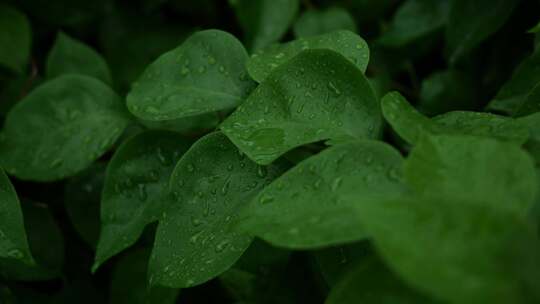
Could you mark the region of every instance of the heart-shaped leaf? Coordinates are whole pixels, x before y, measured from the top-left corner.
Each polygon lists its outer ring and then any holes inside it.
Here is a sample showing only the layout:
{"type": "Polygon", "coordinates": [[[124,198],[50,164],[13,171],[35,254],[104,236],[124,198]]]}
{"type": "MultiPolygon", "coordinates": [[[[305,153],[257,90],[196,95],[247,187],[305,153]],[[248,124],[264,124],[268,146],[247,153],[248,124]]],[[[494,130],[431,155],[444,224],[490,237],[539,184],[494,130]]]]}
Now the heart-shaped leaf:
{"type": "Polygon", "coordinates": [[[403,191],[399,181],[402,158],[396,150],[386,144],[374,141],[359,141],[337,145],[303,161],[276,180],[255,197],[242,211],[236,226],[239,231],[260,237],[274,245],[292,248],[317,248],[360,240],[366,238],[366,234],[355,210],[356,206],[368,200],[378,200],[382,196],[398,195],[403,191]]]}
{"type": "Polygon", "coordinates": [[[107,151],[116,141],[130,122],[130,118],[124,109],[121,99],[109,88],[100,81],[86,76],[78,75],[64,75],[47,82],[37,88],[13,108],[7,116],[0,140],[0,162],[7,172],[21,179],[39,181],[52,181],[73,175],[83,170],[107,151]]]}
{"type": "Polygon", "coordinates": [[[247,68],[250,76],[258,82],[262,82],[270,75],[273,70],[282,65],[303,51],[310,49],[327,49],[332,50],[341,54],[354,64],[364,73],[366,69],[369,61],[369,49],[366,42],[359,35],[347,30],[342,30],[324,34],[305,38],[301,38],[284,44],[277,44],[261,50],[252,55],[247,64],[247,68]]]}
{"type": "Polygon", "coordinates": [[[273,71],[269,76],[231,116],[221,125],[221,129],[242,151],[259,164],[268,164],[286,152],[296,147],[313,142],[330,139],[337,141],[344,139],[365,138],[375,138],[379,136],[382,124],[379,104],[369,83],[361,71],[343,56],[330,50],[306,50],[273,71]]]}
{"type": "Polygon", "coordinates": [[[191,36],[179,47],[162,55],[147,68],[143,74],[133,86],[127,97],[127,104],[130,111],[136,116],[145,120],[170,120],[233,108],[242,102],[253,88],[253,83],[246,74],[245,63],[248,58],[247,52],[239,41],[233,36],[225,32],[217,30],[206,30],[195,33],[191,36]]]}
{"type": "Polygon", "coordinates": [[[240,209],[282,171],[281,167],[272,165],[267,167],[259,166],[249,160],[221,133],[212,133],[202,138],[193,145],[177,164],[170,182],[172,201],[160,220],[149,268],[150,284],[174,287],[188,287],[206,282],[222,273],[234,264],[251,242],[251,236],[229,229],[229,224],[235,220],[240,209]]]}

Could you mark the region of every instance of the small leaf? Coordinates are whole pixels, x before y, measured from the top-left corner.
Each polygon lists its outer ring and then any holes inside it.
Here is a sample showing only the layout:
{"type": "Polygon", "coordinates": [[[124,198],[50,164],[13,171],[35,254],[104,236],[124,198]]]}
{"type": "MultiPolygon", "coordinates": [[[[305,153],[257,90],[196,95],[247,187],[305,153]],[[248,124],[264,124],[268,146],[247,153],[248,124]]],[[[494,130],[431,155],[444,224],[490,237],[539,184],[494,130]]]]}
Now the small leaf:
{"type": "Polygon", "coordinates": [[[117,263],[114,268],[111,281],[111,288],[110,303],[121,304],[174,304],[180,290],[156,286],[147,286],[147,267],[150,254],[149,250],[140,249],[131,252],[121,258],[117,263]]]}
{"type": "Polygon", "coordinates": [[[341,30],[321,35],[298,39],[287,43],[274,45],[256,52],[247,63],[247,68],[249,73],[256,81],[261,82],[265,80],[276,68],[286,63],[292,58],[307,49],[328,49],[339,53],[353,63],[364,73],[366,69],[369,61],[369,49],[366,42],[359,36],[352,32],[345,30],[341,30]]]}
{"type": "Polygon", "coordinates": [[[9,112],[1,136],[0,162],[9,173],[23,180],[46,181],[58,180],[75,174],[85,169],[109,149],[119,137],[130,121],[119,97],[109,88],[99,81],[89,77],[80,75],[65,75],[44,83],[21,101],[9,112]]]}
{"type": "Polygon", "coordinates": [[[296,147],[313,142],[330,139],[337,141],[344,139],[365,138],[375,138],[379,136],[382,124],[379,105],[371,86],[361,71],[340,54],[327,50],[306,50],[276,69],[220,127],[223,131],[242,151],[259,164],[268,164],[286,152],[296,147]]]}
{"type": "Polygon", "coordinates": [[[512,75],[511,79],[506,82],[499,91],[494,99],[488,104],[487,109],[493,111],[497,111],[512,115],[516,113],[527,98],[534,89],[540,82],[540,73],[537,72],[540,67],[540,51],[536,51],[521,63],[515,70],[512,75]]]}
{"type": "Polygon", "coordinates": [[[393,18],[388,30],[381,35],[377,42],[384,46],[396,48],[405,46],[442,29],[447,21],[448,15],[448,0],[427,1],[425,0],[408,0],[399,7],[393,18]]]}
{"type": "Polygon", "coordinates": [[[206,30],[194,34],[190,37],[179,47],[162,55],[148,67],[133,87],[127,97],[127,104],[130,111],[136,116],[145,120],[170,120],[233,108],[243,101],[253,87],[253,83],[246,74],[245,67],[245,62],[248,58],[247,53],[239,41],[230,34],[217,30],[206,30]]]}
{"type": "Polygon", "coordinates": [[[142,233],[147,224],[157,221],[161,214],[166,208],[169,201],[167,196],[169,179],[176,163],[189,147],[190,142],[179,134],[167,131],[146,131],[135,136],[125,142],[116,152],[109,163],[102,195],[101,208],[101,232],[98,244],[93,270],[95,271],[103,262],[135,243],[142,233]]]}
{"type": "Polygon", "coordinates": [[[280,40],[285,34],[295,18],[299,8],[299,0],[228,0],[234,9],[239,23],[244,33],[246,44],[250,50],[257,50],[265,47],[280,40]]]}
{"type": "Polygon", "coordinates": [[[309,249],[352,242],[366,238],[366,234],[355,210],[356,206],[368,200],[380,199],[381,196],[399,195],[402,191],[400,180],[401,154],[386,144],[375,141],[359,141],[334,146],[302,162],[278,178],[262,191],[242,210],[235,228],[242,232],[257,236],[274,245],[296,249],[309,249]]]}
{"type": "Polygon", "coordinates": [[[448,20],[448,24],[446,28],[446,38],[447,48],[450,55],[450,63],[454,64],[462,57],[477,47],[482,42],[501,28],[506,22],[519,2],[515,0],[478,0],[474,1],[466,0],[452,0],[450,3],[450,8],[448,20]]]}
{"type": "Polygon", "coordinates": [[[23,216],[20,207],[20,203],[14,188],[4,171],[0,168],[0,254],[0,258],[20,260],[25,263],[31,265],[34,263],[28,244],[23,221],[23,216]]]}
{"type": "Polygon", "coordinates": [[[529,135],[528,130],[514,119],[488,113],[459,111],[449,112],[435,117],[431,119],[418,112],[415,108],[411,106],[403,96],[396,92],[391,92],[384,96],[381,102],[383,115],[395,131],[405,140],[409,143],[414,144],[418,142],[424,134],[441,134],[470,135],[494,138],[504,141],[514,142],[518,144],[523,144],[527,139],[529,135]]]}
{"type": "Polygon", "coordinates": [[[261,167],[252,162],[239,152],[222,133],[212,133],[202,138],[193,145],[177,164],[170,181],[171,195],[174,199],[161,217],[157,232],[149,268],[151,285],[160,285],[172,287],[188,287],[201,284],[221,274],[233,265],[251,243],[251,237],[231,230],[229,226],[235,219],[240,209],[255,195],[283,170],[277,166],[261,167]]]}
{"type": "Polygon", "coordinates": [[[438,303],[411,289],[395,275],[384,265],[374,257],[371,257],[362,262],[350,267],[348,272],[344,275],[332,290],[324,304],[351,304],[355,303],[370,304],[405,304],[438,303]]]}
{"type": "Polygon", "coordinates": [[[0,258],[0,278],[19,281],[41,281],[54,279],[60,276],[64,260],[64,245],[62,233],[59,227],[56,223],[47,205],[25,200],[21,205],[24,218],[24,223],[31,251],[35,261],[35,265],[28,265],[19,260],[7,259],[0,258]]]}
{"type": "Polygon", "coordinates": [[[96,51],[83,43],[70,37],[62,32],[59,32],[54,45],[48,55],[46,65],[46,72],[47,78],[51,79],[60,75],[67,74],[79,74],[93,77],[102,81],[107,84],[112,83],[110,72],[106,62],[96,51]]]}
{"type": "Polygon", "coordinates": [[[0,49],[0,66],[5,67],[17,73],[22,73],[26,67],[30,55],[31,47],[31,28],[27,17],[17,10],[9,6],[2,4],[0,7],[0,45],[2,46],[0,49]]]}
{"type": "Polygon", "coordinates": [[[100,207],[101,195],[103,188],[105,177],[106,164],[100,162],[93,165],[78,175],[67,181],[64,192],[64,204],[71,223],[75,229],[86,243],[95,249],[98,241],[100,230],[100,207]]]}
{"type": "Polygon", "coordinates": [[[308,10],[303,13],[294,24],[293,29],[294,33],[297,38],[302,38],[320,35],[339,30],[348,30],[354,32],[356,31],[356,25],[354,20],[347,10],[337,7],[332,7],[324,10],[308,10]]]}

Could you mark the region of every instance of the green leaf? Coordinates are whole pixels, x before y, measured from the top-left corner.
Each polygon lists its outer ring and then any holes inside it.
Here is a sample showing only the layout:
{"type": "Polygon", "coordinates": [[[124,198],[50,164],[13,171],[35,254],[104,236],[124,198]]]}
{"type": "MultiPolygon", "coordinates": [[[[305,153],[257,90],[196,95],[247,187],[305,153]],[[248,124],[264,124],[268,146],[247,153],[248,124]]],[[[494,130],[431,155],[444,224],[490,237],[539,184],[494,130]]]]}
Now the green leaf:
{"type": "Polygon", "coordinates": [[[391,92],[384,96],[381,102],[382,111],[385,118],[396,132],[405,140],[410,144],[414,144],[418,142],[424,134],[441,134],[470,135],[494,138],[504,141],[514,142],[518,144],[523,144],[527,139],[529,135],[528,130],[514,119],[493,114],[477,112],[455,111],[436,116],[431,119],[418,112],[415,108],[411,106],[403,96],[396,92],[391,92]]]}
{"type": "Polygon", "coordinates": [[[107,170],[101,203],[101,231],[96,254],[95,263],[93,267],[94,271],[105,261],[135,243],[141,235],[147,224],[157,221],[169,202],[167,194],[169,179],[176,163],[192,143],[177,133],[166,131],[146,131],[131,138],[119,147],[109,163],[107,170]]]}
{"type": "Polygon", "coordinates": [[[348,30],[354,32],[356,31],[356,25],[354,20],[347,10],[337,7],[332,7],[324,10],[308,10],[303,13],[294,24],[293,29],[294,33],[297,38],[302,38],[320,35],[339,30],[348,30]]]}
{"type": "Polygon", "coordinates": [[[485,138],[466,136],[433,136],[424,138],[412,151],[404,166],[405,181],[414,192],[410,195],[395,199],[364,204],[359,213],[379,252],[396,272],[413,286],[439,299],[452,303],[526,303],[534,292],[528,289],[537,282],[535,278],[540,272],[537,256],[540,252],[540,244],[535,229],[526,220],[529,210],[536,198],[537,188],[534,167],[530,157],[515,145],[485,138]]]}
{"type": "Polygon", "coordinates": [[[412,197],[374,203],[368,208],[362,211],[363,223],[372,236],[379,252],[395,271],[411,285],[439,299],[452,303],[534,303],[526,300],[532,295],[525,292],[524,279],[520,273],[524,266],[521,262],[539,256],[537,235],[532,235],[532,229],[519,217],[512,213],[502,212],[497,207],[457,199],[450,197],[439,196],[427,198],[412,197]]]}
{"type": "Polygon", "coordinates": [[[349,268],[347,273],[343,276],[332,290],[324,304],[355,304],[359,303],[366,304],[406,304],[437,303],[431,300],[408,287],[405,283],[398,278],[384,265],[374,257],[368,259],[349,268]]]}
{"type": "Polygon", "coordinates": [[[24,223],[31,252],[35,262],[35,265],[29,265],[20,260],[6,259],[0,258],[0,278],[19,281],[35,281],[50,280],[60,276],[64,258],[64,245],[62,233],[55,221],[47,205],[26,200],[23,200],[21,205],[24,218],[24,223]]]}
{"type": "Polygon", "coordinates": [[[446,41],[451,65],[454,64],[462,57],[477,47],[485,40],[500,29],[506,22],[519,2],[515,0],[478,0],[474,1],[466,0],[451,0],[448,21],[446,29],[446,41]]]}
{"type": "Polygon", "coordinates": [[[444,113],[449,111],[462,110],[471,110],[478,107],[477,101],[478,97],[476,83],[475,79],[467,74],[457,70],[445,70],[447,71],[436,72],[427,77],[422,82],[418,109],[423,113],[430,116],[444,113]]]}
{"type": "Polygon", "coordinates": [[[283,44],[274,45],[258,51],[251,57],[247,63],[247,69],[250,75],[258,82],[262,82],[275,70],[306,49],[328,49],[339,53],[353,63],[364,73],[366,69],[369,61],[369,49],[366,42],[359,36],[352,32],[345,30],[341,30],[313,37],[302,38],[283,44]]]}
{"type": "Polygon", "coordinates": [[[0,258],[15,259],[31,265],[34,263],[28,244],[23,221],[23,216],[20,207],[20,203],[14,188],[4,171],[0,167],[0,199],[1,203],[0,208],[0,258]]]}
{"type": "Polygon", "coordinates": [[[75,229],[86,243],[95,249],[98,241],[100,230],[100,207],[101,195],[103,188],[105,176],[106,163],[99,162],[93,165],[81,173],[67,181],[64,190],[64,204],[71,223],[75,229]]]}
{"type": "Polygon", "coordinates": [[[244,33],[244,39],[249,50],[258,50],[278,41],[284,36],[295,18],[299,8],[299,0],[260,0],[256,1],[250,0],[228,0],[235,12],[239,23],[244,33]]]}
{"type": "Polygon", "coordinates": [[[251,242],[251,237],[234,231],[229,228],[230,223],[234,221],[240,209],[255,195],[283,170],[280,166],[261,167],[252,162],[239,152],[222,133],[212,133],[202,138],[193,145],[177,164],[170,181],[171,195],[174,200],[163,213],[157,230],[155,243],[149,268],[151,284],[173,287],[188,287],[201,284],[221,274],[234,264],[251,242]]]}
{"type": "Polygon", "coordinates": [[[157,286],[147,286],[147,267],[150,254],[149,250],[140,249],[131,252],[121,258],[117,263],[114,268],[111,281],[111,288],[110,303],[121,304],[174,304],[180,290],[157,286]]]}
{"type": "Polygon", "coordinates": [[[424,138],[415,147],[409,155],[404,165],[404,175],[407,182],[417,193],[428,196],[438,196],[455,198],[462,201],[470,200],[504,209],[512,210],[525,215],[531,207],[537,192],[536,174],[531,157],[517,145],[486,138],[482,138],[470,136],[434,136],[424,138]]]}
{"type": "Polygon", "coordinates": [[[123,106],[121,99],[109,88],[99,81],[89,77],[80,75],[64,75],[45,83],[33,91],[14,107],[8,114],[0,140],[0,163],[11,174],[23,180],[52,181],[73,175],[85,169],[109,149],[131,121],[123,106]]]}
{"type": "Polygon", "coordinates": [[[387,31],[383,33],[377,42],[384,46],[396,48],[403,47],[442,29],[447,22],[448,14],[448,0],[439,0],[435,1],[427,0],[408,0],[399,7],[392,20],[387,31]]]}
{"type": "Polygon", "coordinates": [[[80,41],[70,37],[63,32],[59,32],[53,47],[49,52],[46,63],[46,72],[47,78],[51,79],[60,75],[67,74],[79,74],[93,77],[102,81],[107,84],[111,84],[112,81],[109,69],[104,59],[94,50],[80,41]]]}
{"type": "Polygon", "coordinates": [[[223,131],[242,151],[259,164],[268,164],[286,152],[296,147],[313,142],[330,139],[335,141],[358,138],[376,138],[380,134],[382,121],[378,102],[368,81],[359,69],[340,54],[327,50],[306,50],[276,69],[220,127],[223,131]]]}
{"type": "Polygon", "coordinates": [[[254,86],[247,76],[244,65],[248,57],[247,53],[239,41],[230,34],[217,30],[207,30],[196,33],[190,37],[179,47],[162,55],[146,69],[144,73],[134,85],[127,97],[127,104],[130,111],[137,117],[147,120],[169,120],[228,109],[235,107],[245,99],[254,86]]]}
{"type": "Polygon", "coordinates": [[[0,45],[2,45],[0,52],[0,66],[4,67],[18,73],[22,73],[26,67],[30,55],[32,34],[30,24],[26,16],[12,7],[2,4],[0,7],[0,45]]]}
{"type": "Polygon", "coordinates": [[[399,195],[402,190],[400,182],[400,169],[403,157],[397,151],[388,145],[375,141],[359,141],[337,145],[303,161],[280,177],[262,191],[243,209],[235,226],[238,231],[259,237],[276,246],[298,249],[316,248],[352,242],[366,238],[366,234],[355,210],[358,205],[370,200],[376,200],[383,196],[399,195]]]}
{"type": "Polygon", "coordinates": [[[540,51],[537,51],[523,61],[515,70],[512,75],[511,79],[506,82],[499,91],[494,99],[488,104],[487,109],[493,111],[497,111],[512,115],[516,113],[534,89],[540,82],[540,73],[537,72],[540,67],[540,51]]]}

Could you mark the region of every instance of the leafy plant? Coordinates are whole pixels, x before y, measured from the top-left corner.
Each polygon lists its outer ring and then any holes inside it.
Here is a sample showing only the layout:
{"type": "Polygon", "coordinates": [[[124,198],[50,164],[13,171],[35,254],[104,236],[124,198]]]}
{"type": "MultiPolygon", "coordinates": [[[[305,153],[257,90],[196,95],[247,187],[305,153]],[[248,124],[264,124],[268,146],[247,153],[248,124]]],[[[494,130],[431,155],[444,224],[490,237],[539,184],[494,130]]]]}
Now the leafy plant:
{"type": "Polygon", "coordinates": [[[540,3],[534,1],[396,0],[228,0],[149,0],[127,1],[7,0],[0,8],[0,303],[327,303],[540,304],[540,84],[538,37],[540,3]]]}

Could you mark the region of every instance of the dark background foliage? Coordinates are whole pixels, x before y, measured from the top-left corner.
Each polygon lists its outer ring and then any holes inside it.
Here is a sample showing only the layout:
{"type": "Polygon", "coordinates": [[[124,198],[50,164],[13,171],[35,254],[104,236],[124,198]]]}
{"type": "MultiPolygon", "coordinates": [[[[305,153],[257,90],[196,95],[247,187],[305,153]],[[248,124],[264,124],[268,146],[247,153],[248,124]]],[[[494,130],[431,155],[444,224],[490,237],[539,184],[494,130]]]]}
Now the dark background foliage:
{"type": "MultiPolygon", "coordinates": [[[[454,58],[447,37],[448,20],[430,20],[425,33],[415,34],[406,24],[433,14],[431,10],[414,12],[413,17],[405,16],[402,29],[395,21],[397,11],[410,0],[306,0],[301,2],[299,15],[308,10],[325,10],[331,7],[341,7],[352,16],[358,34],[369,43],[371,58],[366,74],[380,95],[392,90],[398,90],[426,115],[431,116],[453,110],[483,111],[519,64],[534,51],[537,45],[537,34],[527,32],[539,21],[540,1],[518,0],[505,22],[459,58],[454,58]]],[[[249,39],[229,2],[221,0],[11,0],[2,0],[26,15],[30,21],[32,33],[31,53],[28,65],[19,74],[5,69],[0,69],[0,114],[2,122],[11,106],[23,98],[46,77],[46,59],[60,31],[89,45],[104,57],[112,72],[112,87],[123,97],[147,66],[161,54],[181,44],[184,39],[197,30],[213,28],[229,32],[247,44],[249,39]]],[[[51,280],[32,282],[0,281],[0,303],[129,303],[122,295],[115,295],[112,289],[144,288],[114,272],[127,253],[123,253],[104,264],[94,275],[90,272],[95,253],[96,231],[99,227],[99,199],[104,177],[83,174],[57,182],[40,183],[11,179],[23,204],[43,204],[48,207],[64,238],[65,256],[60,277],[51,280]]],[[[288,252],[269,248],[270,255],[287,255],[286,262],[271,261],[260,266],[266,281],[260,283],[258,291],[271,290],[274,296],[282,297],[281,303],[323,303],[329,291],[327,280],[335,274],[322,268],[318,261],[336,253],[329,250],[288,252]]],[[[243,297],[243,277],[228,272],[229,278],[213,280],[205,284],[181,291],[176,303],[238,303],[243,297]]],[[[357,257],[372,251],[370,243],[364,242],[352,246],[339,248],[339,259],[346,267],[349,254],[357,257]]],[[[144,251],[151,248],[156,227],[151,224],[129,252],[144,251]]],[[[409,148],[393,133],[387,130],[384,139],[405,151],[409,148]]],[[[102,172],[106,162],[110,160],[112,151],[101,157],[97,165],[89,169],[102,172]]],[[[288,41],[295,38],[292,26],[280,41],[288,41]]],[[[487,9],[481,5],[492,6],[491,1],[479,1],[478,12],[487,9]]],[[[474,16],[463,17],[462,23],[474,22],[474,16]]],[[[492,112],[506,114],[500,109],[492,109],[492,112]]],[[[189,135],[195,139],[202,134],[196,133],[189,135]]],[[[267,246],[261,243],[253,246],[267,246]]]]}

